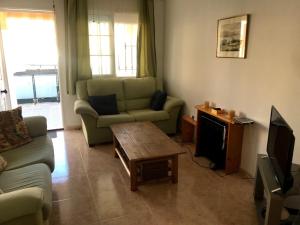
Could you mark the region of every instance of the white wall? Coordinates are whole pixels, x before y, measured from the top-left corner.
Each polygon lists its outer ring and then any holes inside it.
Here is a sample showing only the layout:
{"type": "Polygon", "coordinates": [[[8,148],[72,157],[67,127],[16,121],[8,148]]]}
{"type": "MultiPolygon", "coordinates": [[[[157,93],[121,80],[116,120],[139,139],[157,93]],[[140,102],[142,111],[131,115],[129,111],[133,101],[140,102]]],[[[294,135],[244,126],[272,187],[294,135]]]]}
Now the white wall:
{"type": "Polygon", "coordinates": [[[155,40],[156,48],[157,68],[157,82],[158,88],[162,89],[163,87],[163,80],[164,60],[164,44],[165,32],[164,34],[165,29],[164,25],[165,25],[164,21],[165,11],[165,1],[163,0],[155,0],[154,2],[155,30],[155,40]]]}
{"type": "Polygon", "coordinates": [[[63,124],[65,129],[71,129],[75,128],[80,127],[80,117],[74,113],[74,103],[76,99],[76,95],[67,95],[66,82],[67,82],[66,77],[65,50],[66,52],[65,45],[65,38],[64,7],[64,1],[60,0],[55,0],[55,9],[57,32],[57,42],[58,48],[59,66],[60,84],[61,96],[62,108],[63,120],[63,124]]]}
{"type": "Polygon", "coordinates": [[[299,24],[300,18],[300,1],[296,0],[283,1],[279,0],[263,0],[259,1],[247,0],[228,0],[224,1],[214,0],[166,0],[165,75],[165,82],[169,93],[183,99],[186,103],[186,113],[195,114],[194,106],[206,100],[214,102],[219,106],[226,109],[233,109],[257,121],[255,125],[246,126],[245,130],[242,157],[242,163],[241,167],[254,175],[256,164],[256,153],[266,153],[266,147],[268,127],[271,104],[275,105],[294,130],[296,138],[294,157],[295,162],[300,162],[300,110],[298,98],[300,94],[300,28],[299,24]],[[247,59],[236,59],[216,58],[217,19],[244,14],[251,13],[247,59]]]}

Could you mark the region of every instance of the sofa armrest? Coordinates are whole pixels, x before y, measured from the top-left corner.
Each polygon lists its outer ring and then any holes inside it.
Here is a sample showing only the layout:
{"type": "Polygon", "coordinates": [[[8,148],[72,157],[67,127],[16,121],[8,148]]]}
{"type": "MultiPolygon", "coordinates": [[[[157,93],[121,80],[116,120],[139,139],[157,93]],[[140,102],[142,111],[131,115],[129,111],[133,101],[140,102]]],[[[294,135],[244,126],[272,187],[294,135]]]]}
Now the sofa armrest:
{"type": "Polygon", "coordinates": [[[183,100],[173,97],[168,96],[163,108],[163,110],[168,111],[166,112],[171,112],[173,108],[180,106],[182,106],[184,104],[183,100]]]}
{"type": "Polygon", "coordinates": [[[43,201],[43,191],[41,188],[35,187],[31,187],[33,188],[28,188],[14,191],[2,194],[0,194],[0,224],[13,220],[14,218],[18,218],[20,217],[37,213],[38,211],[42,211],[43,201]]]}
{"type": "Polygon", "coordinates": [[[47,134],[47,120],[45,117],[41,116],[34,116],[30,117],[26,117],[24,118],[25,124],[26,124],[29,131],[29,133],[31,137],[35,137],[42,136],[47,134]]]}
{"type": "Polygon", "coordinates": [[[98,118],[98,114],[87,101],[83,100],[76,100],[74,106],[74,110],[76,114],[87,114],[97,119],[98,118]]]}

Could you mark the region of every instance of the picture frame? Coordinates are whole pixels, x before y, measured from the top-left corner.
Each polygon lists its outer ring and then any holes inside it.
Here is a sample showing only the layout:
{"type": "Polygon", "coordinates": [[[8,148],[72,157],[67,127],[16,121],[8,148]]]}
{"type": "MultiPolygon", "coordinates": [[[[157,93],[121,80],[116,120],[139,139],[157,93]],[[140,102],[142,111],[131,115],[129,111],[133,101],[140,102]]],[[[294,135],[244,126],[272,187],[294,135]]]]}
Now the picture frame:
{"type": "Polygon", "coordinates": [[[249,17],[249,13],[244,15],[236,16],[227,18],[219,19],[217,29],[217,46],[216,57],[221,58],[246,58],[247,43],[248,29],[249,17]]]}

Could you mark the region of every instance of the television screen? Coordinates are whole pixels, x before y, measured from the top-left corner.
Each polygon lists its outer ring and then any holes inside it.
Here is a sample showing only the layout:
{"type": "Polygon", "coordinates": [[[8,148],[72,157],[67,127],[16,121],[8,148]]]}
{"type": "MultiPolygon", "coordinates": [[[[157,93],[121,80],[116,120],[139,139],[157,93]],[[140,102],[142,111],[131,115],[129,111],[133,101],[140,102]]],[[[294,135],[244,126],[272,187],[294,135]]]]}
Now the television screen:
{"type": "Polygon", "coordinates": [[[267,152],[271,161],[275,174],[283,192],[285,192],[292,187],[293,183],[293,179],[291,173],[291,169],[293,153],[294,145],[295,137],[294,139],[293,131],[279,113],[274,106],[272,106],[268,138],[267,148],[267,152]]]}

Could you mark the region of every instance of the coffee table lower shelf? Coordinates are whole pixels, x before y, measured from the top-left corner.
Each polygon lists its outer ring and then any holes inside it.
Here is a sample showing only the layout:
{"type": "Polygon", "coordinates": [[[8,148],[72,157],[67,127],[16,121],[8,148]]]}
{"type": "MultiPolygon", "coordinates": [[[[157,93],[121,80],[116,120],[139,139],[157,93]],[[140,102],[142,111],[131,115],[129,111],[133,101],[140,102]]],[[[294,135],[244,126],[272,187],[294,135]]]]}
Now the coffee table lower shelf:
{"type": "Polygon", "coordinates": [[[119,144],[117,148],[115,145],[115,157],[119,157],[126,171],[130,178],[130,187],[131,191],[137,191],[138,185],[142,184],[150,180],[157,179],[166,178],[171,179],[173,183],[178,183],[178,154],[174,155],[167,156],[147,159],[133,160],[127,160],[126,154],[120,146],[119,144]]]}

